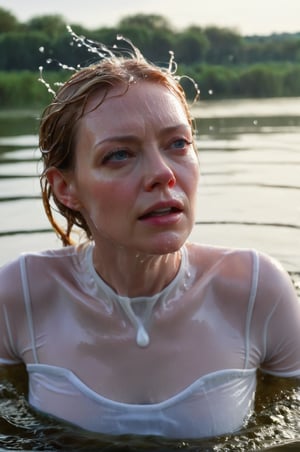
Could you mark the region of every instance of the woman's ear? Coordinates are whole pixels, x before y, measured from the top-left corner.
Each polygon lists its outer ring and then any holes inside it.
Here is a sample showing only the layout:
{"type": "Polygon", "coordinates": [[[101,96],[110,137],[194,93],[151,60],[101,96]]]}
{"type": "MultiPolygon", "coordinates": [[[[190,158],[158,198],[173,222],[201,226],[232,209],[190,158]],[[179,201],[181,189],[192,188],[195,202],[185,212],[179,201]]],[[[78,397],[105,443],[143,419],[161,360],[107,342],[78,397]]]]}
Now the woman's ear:
{"type": "Polygon", "coordinates": [[[62,204],[71,209],[76,210],[80,210],[80,203],[76,195],[76,190],[70,176],[66,173],[60,170],[55,167],[50,167],[47,171],[46,176],[48,181],[51,186],[53,192],[56,197],[62,204]]]}

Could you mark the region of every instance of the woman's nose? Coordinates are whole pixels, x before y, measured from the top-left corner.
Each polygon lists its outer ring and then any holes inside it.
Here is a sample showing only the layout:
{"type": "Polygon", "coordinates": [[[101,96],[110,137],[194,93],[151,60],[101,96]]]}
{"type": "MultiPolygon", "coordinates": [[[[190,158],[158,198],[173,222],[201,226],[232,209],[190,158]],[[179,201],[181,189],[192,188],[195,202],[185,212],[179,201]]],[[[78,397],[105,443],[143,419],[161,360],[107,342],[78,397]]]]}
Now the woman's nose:
{"type": "Polygon", "coordinates": [[[145,168],[144,183],[146,191],[151,191],[156,188],[161,187],[165,187],[172,188],[176,183],[176,178],[174,173],[171,167],[168,163],[160,153],[154,151],[149,159],[145,160],[145,168]]]}

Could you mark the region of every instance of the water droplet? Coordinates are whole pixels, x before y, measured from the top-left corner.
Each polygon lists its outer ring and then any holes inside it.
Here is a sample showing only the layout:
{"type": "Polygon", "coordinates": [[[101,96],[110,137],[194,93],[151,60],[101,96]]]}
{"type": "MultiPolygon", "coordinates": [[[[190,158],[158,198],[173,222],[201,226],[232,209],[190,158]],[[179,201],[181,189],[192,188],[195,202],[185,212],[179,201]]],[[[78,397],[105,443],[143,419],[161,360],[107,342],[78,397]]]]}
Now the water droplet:
{"type": "Polygon", "coordinates": [[[141,324],[138,328],[136,340],[138,345],[141,347],[146,347],[148,344],[149,346],[150,339],[149,341],[149,336],[145,329],[141,324]]]}
{"type": "Polygon", "coordinates": [[[177,69],[177,64],[174,59],[175,56],[173,51],[169,51],[170,57],[168,68],[168,71],[171,73],[176,73],[177,69]]]}
{"type": "Polygon", "coordinates": [[[213,95],[214,93],[215,92],[211,89],[209,89],[208,92],[209,95],[213,95]]]}
{"type": "Polygon", "coordinates": [[[44,53],[45,49],[42,45],[40,48],[39,46],[39,51],[42,53],[44,53]]]}
{"type": "Polygon", "coordinates": [[[257,126],[258,125],[258,121],[257,120],[253,120],[253,125],[257,126]]]}

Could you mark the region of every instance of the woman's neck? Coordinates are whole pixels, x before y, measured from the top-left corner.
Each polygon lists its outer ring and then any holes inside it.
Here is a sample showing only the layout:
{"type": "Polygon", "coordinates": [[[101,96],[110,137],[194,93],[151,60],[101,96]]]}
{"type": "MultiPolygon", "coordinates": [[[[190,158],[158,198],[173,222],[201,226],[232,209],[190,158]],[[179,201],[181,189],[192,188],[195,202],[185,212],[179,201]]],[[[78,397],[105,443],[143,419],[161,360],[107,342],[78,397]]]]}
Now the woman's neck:
{"type": "Polygon", "coordinates": [[[181,261],[181,250],[163,255],[147,255],[136,252],[130,253],[126,250],[122,249],[112,250],[105,252],[102,248],[98,249],[95,245],[93,256],[93,261],[95,269],[104,281],[118,294],[122,296],[127,296],[131,298],[142,296],[151,296],[162,291],[175,277],[179,269],[181,261]]]}

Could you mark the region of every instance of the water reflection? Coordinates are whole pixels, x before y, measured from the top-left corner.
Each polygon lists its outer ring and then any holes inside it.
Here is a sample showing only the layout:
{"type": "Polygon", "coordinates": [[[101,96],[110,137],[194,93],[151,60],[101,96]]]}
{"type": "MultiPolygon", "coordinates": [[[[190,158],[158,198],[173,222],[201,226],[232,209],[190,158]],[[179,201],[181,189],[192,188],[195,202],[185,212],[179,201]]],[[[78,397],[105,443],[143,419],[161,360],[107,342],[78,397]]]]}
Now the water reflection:
{"type": "MultiPolygon", "coordinates": [[[[290,273],[300,299],[300,149],[300,99],[281,100],[208,103],[194,110],[199,137],[198,143],[202,175],[200,183],[196,225],[191,238],[202,242],[228,246],[255,247],[277,257],[290,273]]],[[[3,376],[0,381],[0,446],[5,450],[61,450],[84,451],[151,450],[168,451],[181,449],[191,451],[229,451],[272,450],[300,450],[300,399],[295,390],[287,386],[283,392],[276,391],[283,383],[277,379],[260,377],[257,401],[257,413],[244,430],[235,435],[199,441],[171,441],[154,438],[125,437],[117,439],[80,431],[76,428],[38,414],[30,409],[26,401],[26,375],[22,366],[3,376]]],[[[37,147],[37,113],[28,112],[20,119],[15,111],[9,115],[0,112],[0,199],[1,219],[0,228],[1,264],[17,256],[20,252],[60,246],[56,237],[51,231],[42,209],[37,175],[40,169],[37,147]]]]}

